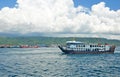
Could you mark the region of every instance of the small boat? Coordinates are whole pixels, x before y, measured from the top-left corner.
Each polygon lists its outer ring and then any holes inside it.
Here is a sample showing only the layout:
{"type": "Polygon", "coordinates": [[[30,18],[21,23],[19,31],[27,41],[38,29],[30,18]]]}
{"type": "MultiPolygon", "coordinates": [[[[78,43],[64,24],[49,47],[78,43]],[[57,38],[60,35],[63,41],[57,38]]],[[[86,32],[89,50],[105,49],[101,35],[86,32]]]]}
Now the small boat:
{"type": "Polygon", "coordinates": [[[115,47],[115,45],[103,44],[87,44],[83,42],[77,41],[67,41],[66,44],[66,46],[62,46],[60,45],[58,46],[62,52],[66,53],[67,54],[95,54],[108,53],[114,53],[115,47]]]}

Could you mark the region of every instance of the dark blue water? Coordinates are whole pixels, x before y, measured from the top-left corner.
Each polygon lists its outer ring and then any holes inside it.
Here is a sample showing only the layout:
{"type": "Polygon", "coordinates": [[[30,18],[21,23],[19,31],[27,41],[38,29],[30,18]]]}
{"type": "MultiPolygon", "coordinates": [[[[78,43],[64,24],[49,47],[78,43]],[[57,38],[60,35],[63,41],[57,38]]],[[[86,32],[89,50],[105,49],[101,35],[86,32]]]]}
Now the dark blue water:
{"type": "Polygon", "coordinates": [[[18,49],[20,48],[12,49],[0,49],[0,77],[120,77],[120,47],[118,47],[115,52],[114,54],[75,54],[64,54],[57,48],[47,48],[29,49],[31,48],[25,49],[18,49]]]}

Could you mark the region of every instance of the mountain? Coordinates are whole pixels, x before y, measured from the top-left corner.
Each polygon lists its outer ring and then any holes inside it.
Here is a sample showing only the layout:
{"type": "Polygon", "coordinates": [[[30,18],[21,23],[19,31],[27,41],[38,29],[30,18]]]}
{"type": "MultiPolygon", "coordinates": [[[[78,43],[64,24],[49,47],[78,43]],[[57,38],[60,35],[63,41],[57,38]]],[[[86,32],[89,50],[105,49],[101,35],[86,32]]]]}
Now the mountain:
{"type": "MultiPolygon", "coordinates": [[[[63,44],[63,45],[67,42],[65,41],[73,40],[73,39],[73,37],[47,37],[33,36],[35,37],[31,36],[27,37],[22,36],[10,37],[12,36],[8,37],[5,37],[1,36],[0,39],[0,44],[13,44],[17,45],[26,44],[30,45],[39,44],[45,44],[49,45],[54,44],[63,44]]],[[[94,38],[88,37],[90,38],[82,37],[76,37],[74,40],[79,41],[81,41],[87,43],[99,43],[103,44],[106,43],[116,45],[120,45],[120,40],[111,39],[101,38],[94,38]]]]}

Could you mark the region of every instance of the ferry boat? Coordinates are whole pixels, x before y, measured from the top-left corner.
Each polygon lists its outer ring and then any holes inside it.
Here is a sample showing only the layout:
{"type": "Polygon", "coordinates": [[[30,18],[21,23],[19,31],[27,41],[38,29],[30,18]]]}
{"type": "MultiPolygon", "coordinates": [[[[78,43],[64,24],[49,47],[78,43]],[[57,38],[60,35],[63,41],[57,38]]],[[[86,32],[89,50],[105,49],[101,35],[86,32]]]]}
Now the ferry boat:
{"type": "Polygon", "coordinates": [[[66,44],[66,46],[59,46],[61,45],[58,46],[62,52],[66,53],[67,54],[95,54],[108,53],[114,53],[115,47],[115,45],[103,44],[87,44],[83,42],[77,41],[67,41],[66,44]]]}

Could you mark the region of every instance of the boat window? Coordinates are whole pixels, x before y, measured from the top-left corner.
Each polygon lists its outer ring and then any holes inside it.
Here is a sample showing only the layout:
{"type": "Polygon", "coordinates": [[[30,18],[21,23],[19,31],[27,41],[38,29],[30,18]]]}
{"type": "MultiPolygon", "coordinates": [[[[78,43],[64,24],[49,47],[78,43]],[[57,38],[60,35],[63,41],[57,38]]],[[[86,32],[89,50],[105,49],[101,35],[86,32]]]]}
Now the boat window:
{"type": "Polygon", "coordinates": [[[92,47],[92,45],[89,46],[92,47]]]}
{"type": "Polygon", "coordinates": [[[82,46],[85,47],[85,45],[82,46]]]}

